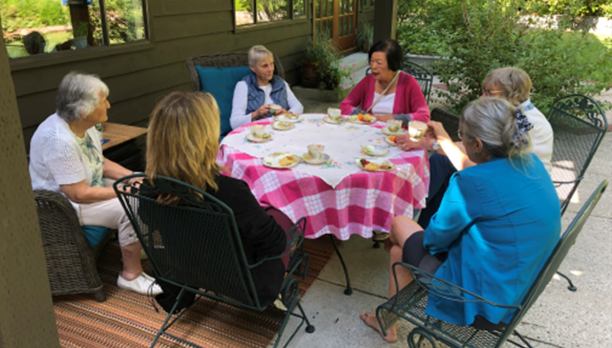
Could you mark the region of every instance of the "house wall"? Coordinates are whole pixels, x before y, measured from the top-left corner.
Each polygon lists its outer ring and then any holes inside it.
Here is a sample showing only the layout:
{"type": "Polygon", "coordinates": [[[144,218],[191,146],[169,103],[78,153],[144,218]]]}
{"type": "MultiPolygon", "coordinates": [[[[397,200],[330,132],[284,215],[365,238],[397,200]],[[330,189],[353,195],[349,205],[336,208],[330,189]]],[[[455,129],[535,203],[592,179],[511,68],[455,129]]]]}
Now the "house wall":
{"type": "MultiPolygon", "coordinates": [[[[147,13],[151,42],[122,45],[118,46],[91,48],[84,50],[58,53],[11,60],[11,67],[26,147],[29,152],[29,142],[38,124],[55,111],[56,88],[67,73],[76,70],[99,75],[109,87],[111,108],[108,113],[110,122],[146,126],[149,114],[157,102],[164,96],[173,91],[190,91],[190,81],[185,59],[192,55],[246,50],[256,44],[263,44],[278,56],[284,67],[287,81],[291,84],[297,84],[300,79],[300,64],[308,39],[312,37],[311,0],[307,4],[307,19],[261,24],[248,28],[233,29],[233,0],[146,0],[147,13]]],[[[374,7],[366,7],[359,14],[365,20],[372,23],[374,19],[374,7]]]]}
{"type": "Polygon", "coordinates": [[[91,48],[83,51],[61,52],[38,57],[12,60],[11,67],[26,145],[29,150],[29,141],[38,124],[55,111],[56,89],[64,75],[70,71],[77,70],[99,75],[109,87],[111,108],[108,121],[121,123],[146,125],[149,114],[158,100],[172,91],[190,91],[190,81],[185,59],[190,55],[234,51],[245,51],[254,44],[263,44],[279,57],[286,72],[287,81],[291,84],[299,82],[299,63],[312,29],[311,21],[306,19],[259,25],[249,29],[238,28],[234,33],[232,0],[148,0],[148,15],[151,34],[151,43],[124,45],[124,47],[111,47],[91,48]]]}

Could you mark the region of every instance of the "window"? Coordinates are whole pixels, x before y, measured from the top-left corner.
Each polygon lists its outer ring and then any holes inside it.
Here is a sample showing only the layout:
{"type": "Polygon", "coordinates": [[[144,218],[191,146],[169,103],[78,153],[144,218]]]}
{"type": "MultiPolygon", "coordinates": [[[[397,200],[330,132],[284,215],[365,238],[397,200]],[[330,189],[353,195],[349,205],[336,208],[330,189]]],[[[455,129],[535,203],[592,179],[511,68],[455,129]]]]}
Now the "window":
{"type": "Polygon", "coordinates": [[[302,18],[306,18],[306,10],[305,6],[306,0],[235,0],[235,18],[236,26],[279,21],[302,18]]]}
{"type": "Polygon", "coordinates": [[[2,19],[2,29],[9,57],[16,58],[61,51],[82,49],[92,47],[118,45],[147,39],[144,12],[144,0],[0,0],[0,15],[2,19]]]}
{"type": "Polygon", "coordinates": [[[362,8],[366,9],[373,8],[374,6],[374,1],[376,0],[362,0],[362,8]]]}

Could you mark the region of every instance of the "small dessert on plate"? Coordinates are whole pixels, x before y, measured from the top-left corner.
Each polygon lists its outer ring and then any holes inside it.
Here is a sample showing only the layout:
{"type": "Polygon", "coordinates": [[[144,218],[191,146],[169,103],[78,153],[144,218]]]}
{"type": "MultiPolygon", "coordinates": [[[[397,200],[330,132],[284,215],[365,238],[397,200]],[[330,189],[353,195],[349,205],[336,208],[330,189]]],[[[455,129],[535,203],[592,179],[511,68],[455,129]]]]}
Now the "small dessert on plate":
{"type": "Polygon", "coordinates": [[[301,115],[297,115],[293,113],[289,112],[286,113],[282,115],[274,116],[274,119],[277,121],[285,121],[295,123],[300,122],[304,119],[303,118],[301,115]]]}
{"type": "Polygon", "coordinates": [[[353,123],[362,124],[370,124],[375,122],[376,121],[375,117],[370,114],[365,113],[367,114],[361,114],[349,116],[348,120],[353,123]]]}
{"type": "Polygon", "coordinates": [[[397,136],[387,136],[386,138],[385,136],[385,140],[389,145],[393,146],[397,146],[398,145],[396,141],[397,136]]]}
{"type": "Polygon", "coordinates": [[[275,153],[270,155],[263,158],[262,163],[266,166],[271,168],[282,169],[291,168],[296,166],[301,161],[300,157],[292,154],[282,153],[275,153]]]}
{"type": "Polygon", "coordinates": [[[395,165],[387,160],[369,160],[361,158],[355,160],[357,166],[361,169],[374,172],[381,171],[389,171],[395,169],[395,165]]]}

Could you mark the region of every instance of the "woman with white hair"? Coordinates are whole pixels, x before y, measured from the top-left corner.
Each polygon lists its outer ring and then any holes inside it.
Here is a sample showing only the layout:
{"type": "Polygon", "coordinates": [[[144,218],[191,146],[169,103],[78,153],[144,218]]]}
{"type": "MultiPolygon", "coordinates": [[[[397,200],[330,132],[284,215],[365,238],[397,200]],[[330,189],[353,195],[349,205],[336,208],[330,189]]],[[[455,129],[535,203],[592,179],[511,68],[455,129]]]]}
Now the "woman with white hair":
{"type": "Polygon", "coordinates": [[[97,76],[71,72],[61,82],[56,100],[56,113],[50,116],[38,127],[31,141],[29,170],[34,190],[49,190],[61,193],[69,199],[76,210],[81,226],[102,226],[118,230],[118,236],[123,262],[123,270],[117,280],[117,286],[143,294],[160,294],[161,289],[150,276],[144,273],[140,261],[141,245],[112,187],[113,180],[132,174],[133,172],[106,158],[102,155],[101,138],[94,125],[107,121],[107,111],[110,107],[107,97],[109,93],[108,87],[97,76]]]}
{"type": "Polygon", "coordinates": [[[281,115],[290,112],[300,115],[303,111],[303,106],[297,99],[286,82],[279,76],[274,74],[274,57],[272,53],[262,45],[256,45],[251,48],[248,53],[249,68],[254,72],[246,76],[240,81],[236,85],[233,98],[232,111],[230,119],[230,124],[233,129],[256,120],[273,116],[269,108],[273,104],[279,105],[281,108],[275,115],[281,115]]]}

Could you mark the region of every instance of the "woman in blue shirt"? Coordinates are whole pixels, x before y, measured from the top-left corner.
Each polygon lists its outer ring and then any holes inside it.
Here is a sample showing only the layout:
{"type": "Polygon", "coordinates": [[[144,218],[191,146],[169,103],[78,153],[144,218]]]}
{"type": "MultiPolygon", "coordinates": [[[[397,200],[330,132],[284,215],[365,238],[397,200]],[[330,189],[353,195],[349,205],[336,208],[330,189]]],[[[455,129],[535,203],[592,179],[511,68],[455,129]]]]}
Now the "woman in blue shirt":
{"type": "MultiPolygon", "coordinates": [[[[561,228],[559,200],[552,182],[542,162],[530,152],[529,126],[507,101],[496,98],[485,98],[470,103],[461,116],[459,135],[466,150],[467,156],[458,149],[439,122],[430,122],[429,137],[435,137],[440,145],[438,152],[458,156],[457,151],[476,164],[454,174],[438,211],[425,231],[413,220],[399,215],[394,218],[387,246],[390,256],[390,265],[400,261],[412,264],[443,279],[500,304],[518,305],[537,276],[559,239],[561,228]]],[[[461,303],[448,301],[430,294],[426,314],[456,325],[484,327],[499,326],[509,322],[515,311],[477,303],[461,303]]],[[[396,270],[400,289],[413,280],[407,269],[398,266],[396,270]]],[[[374,313],[365,313],[360,316],[366,323],[382,334],[374,313]]],[[[388,330],[384,340],[392,342],[396,340],[395,326],[388,330]]],[[[395,295],[395,283],[391,273],[390,277],[389,298],[395,295]]]]}

